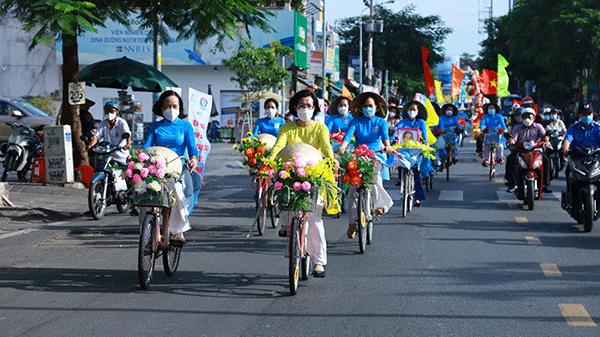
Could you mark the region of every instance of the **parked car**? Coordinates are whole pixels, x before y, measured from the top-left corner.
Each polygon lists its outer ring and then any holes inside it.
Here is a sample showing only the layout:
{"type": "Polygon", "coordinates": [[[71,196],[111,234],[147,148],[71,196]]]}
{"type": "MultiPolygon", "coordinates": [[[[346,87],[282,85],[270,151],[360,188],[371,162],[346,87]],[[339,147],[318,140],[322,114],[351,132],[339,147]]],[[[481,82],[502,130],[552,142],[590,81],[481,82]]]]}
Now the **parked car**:
{"type": "Polygon", "coordinates": [[[43,111],[24,99],[3,97],[0,96],[0,143],[8,141],[9,136],[14,131],[10,124],[17,123],[26,125],[37,131],[44,128],[42,127],[56,125],[56,118],[43,111]]]}

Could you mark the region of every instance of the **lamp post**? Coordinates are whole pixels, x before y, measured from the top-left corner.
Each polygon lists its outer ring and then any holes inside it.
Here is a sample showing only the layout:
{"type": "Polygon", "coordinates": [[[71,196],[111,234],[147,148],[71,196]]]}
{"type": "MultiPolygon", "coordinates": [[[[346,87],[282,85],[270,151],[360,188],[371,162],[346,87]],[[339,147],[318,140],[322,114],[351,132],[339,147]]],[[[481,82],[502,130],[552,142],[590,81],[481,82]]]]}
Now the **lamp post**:
{"type": "MultiPolygon", "coordinates": [[[[373,34],[375,30],[377,26],[382,33],[383,27],[383,23],[376,25],[374,21],[375,11],[375,7],[376,3],[374,0],[370,0],[369,6],[361,12],[360,37],[359,42],[360,48],[360,52],[359,56],[361,64],[360,65],[360,83],[362,88],[363,73],[362,69],[363,65],[362,49],[363,45],[362,40],[362,30],[363,22],[362,18],[364,11],[368,9],[370,11],[368,24],[369,24],[367,31],[369,33],[368,44],[368,51],[367,72],[368,84],[372,85],[373,76],[374,72],[373,67],[373,34]]],[[[389,0],[384,2],[376,4],[378,5],[392,4],[396,0],[389,0]]]]}

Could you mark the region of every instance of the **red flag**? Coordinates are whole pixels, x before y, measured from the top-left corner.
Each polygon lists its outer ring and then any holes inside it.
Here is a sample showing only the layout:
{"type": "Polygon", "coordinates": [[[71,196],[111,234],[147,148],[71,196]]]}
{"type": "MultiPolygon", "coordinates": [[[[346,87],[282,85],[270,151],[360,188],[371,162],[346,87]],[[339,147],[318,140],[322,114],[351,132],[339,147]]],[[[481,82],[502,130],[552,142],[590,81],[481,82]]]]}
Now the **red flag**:
{"type": "Polygon", "coordinates": [[[427,62],[428,57],[430,54],[430,50],[424,46],[421,46],[421,56],[423,65],[425,81],[425,89],[427,97],[431,97],[431,96],[435,95],[435,90],[434,79],[432,74],[431,69],[427,62]]]}
{"type": "Polygon", "coordinates": [[[463,71],[459,68],[453,64],[452,67],[452,96],[459,96],[461,91],[462,83],[463,80],[465,75],[463,71]]]}
{"type": "Polygon", "coordinates": [[[481,91],[484,94],[488,95],[497,94],[498,83],[497,72],[487,69],[483,69],[479,80],[481,91]]]}

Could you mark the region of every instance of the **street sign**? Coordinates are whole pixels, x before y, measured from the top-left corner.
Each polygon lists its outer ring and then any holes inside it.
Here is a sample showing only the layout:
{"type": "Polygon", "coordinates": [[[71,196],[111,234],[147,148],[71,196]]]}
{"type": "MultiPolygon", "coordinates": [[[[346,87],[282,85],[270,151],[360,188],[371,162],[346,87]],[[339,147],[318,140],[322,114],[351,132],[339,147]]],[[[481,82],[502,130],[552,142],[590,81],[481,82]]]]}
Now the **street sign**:
{"type": "Polygon", "coordinates": [[[85,102],[85,82],[71,82],[68,86],[68,101],[70,105],[77,105],[84,104],[85,102]]]}

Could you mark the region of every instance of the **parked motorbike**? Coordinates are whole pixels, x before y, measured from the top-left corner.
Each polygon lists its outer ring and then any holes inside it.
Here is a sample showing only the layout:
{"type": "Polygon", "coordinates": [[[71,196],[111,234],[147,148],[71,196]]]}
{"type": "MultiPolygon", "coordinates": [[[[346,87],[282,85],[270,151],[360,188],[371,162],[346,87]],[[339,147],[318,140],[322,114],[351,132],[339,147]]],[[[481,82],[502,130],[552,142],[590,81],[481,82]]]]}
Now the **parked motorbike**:
{"type": "Polygon", "coordinates": [[[518,197],[522,197],[529,210],[534,210],[534,203],[536,199],[541,199],[543,195],[542,187],[543,185],[543,157],[541,148],[543,143],[539,142],[528,141],[516,146],[519,151],[518,160],[518,165],[516,165],[518,187],[516,191],[518,197]]]}
{"type": "Polygon", "coordinates": [[[593,224],[600,216],[598,209],[600,198],[600,148],[580,148],[570,151],[571,160],[569,164],[569,175],[567,185],[567,192],[561,193],[561,207],[570,214],[570,216],[584,226],[584,232],[589,232],[593,229],[593,224]],[[572,199],[575,195],[575,200],[572,199]]]}
{"type": "Polygon", "coordinates": [[[115,204],[119,213],[124,214],[129,208],[129,199],[127,193],[127,185],[122,175],[124,168],[120,169],[117,162],[110,156],[115,152],[123,149],[124,144],[129,136],[127,133],[120,145],[114,146],[107,142],[102,142],[95,145],[92,150],[95,156],[94,168],[95,172],[91,180],[88,196],[88,204],[90,212],[94,219],[99,220],[104,216],[106,210],[110,205],[115,204]]]}
{"type": "Polygon", "coordinates": [[[34,129],[24,124],[15,123],[11,125],[14,130],[10,136],[8,142],[3,144],[0,150],[4,155],[4,170],[0,180],[4,182],[7,179],[9,172],[16,171],[20,181],[27,181],[27,173],[31,168],[33,160],[42,153],[42,142],[34,129]]]}
{"type": "Polygon", "coordinates": [[[549,159],[550,167],[550,171],[551,177],[558,178],[559,172],[563,170],[564,164],[561,155],[562,144],[564,139],[564,134],[557,130],[552,130],[547,133],[550,139],[550,145],[547,149],[547,154],[549,159]]]}

